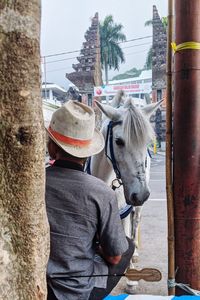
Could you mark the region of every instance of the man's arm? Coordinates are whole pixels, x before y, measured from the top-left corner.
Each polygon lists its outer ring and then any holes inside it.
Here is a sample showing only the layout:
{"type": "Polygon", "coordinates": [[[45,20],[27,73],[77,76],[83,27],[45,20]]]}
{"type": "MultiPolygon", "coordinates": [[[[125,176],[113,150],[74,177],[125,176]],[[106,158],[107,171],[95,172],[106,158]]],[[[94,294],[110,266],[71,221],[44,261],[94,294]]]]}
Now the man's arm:
{"type": "Polygon", "coordinates": [[[99,244],[101,247],[101,256],[109,263],[115,265],[119,263],[123,254],[127,251],[128,247],[128,243],[123,229],[118,209],[116,196],[114,192],[110,189],[105,189],[107,202],[104,200],[103,202],[104,204],[102,208],[100,216],[100,220],[98,230],[99,244]]]}

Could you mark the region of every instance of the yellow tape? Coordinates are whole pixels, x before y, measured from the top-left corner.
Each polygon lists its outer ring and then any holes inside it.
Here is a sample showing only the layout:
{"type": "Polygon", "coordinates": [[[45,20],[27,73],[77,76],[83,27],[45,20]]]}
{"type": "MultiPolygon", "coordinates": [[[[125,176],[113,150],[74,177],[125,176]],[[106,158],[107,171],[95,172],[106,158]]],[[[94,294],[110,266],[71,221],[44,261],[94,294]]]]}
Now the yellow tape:
{"type": "Polygon", "coordinates": [[[172,42],[171,45],[174,53],[177,53],[175,52],[180,51],[188,49],[196,50],[200,50],[200,43],[198,42],[191,41],[189,42],[185,42],[178,45],[177,46],[175,42],[172,42]]]}

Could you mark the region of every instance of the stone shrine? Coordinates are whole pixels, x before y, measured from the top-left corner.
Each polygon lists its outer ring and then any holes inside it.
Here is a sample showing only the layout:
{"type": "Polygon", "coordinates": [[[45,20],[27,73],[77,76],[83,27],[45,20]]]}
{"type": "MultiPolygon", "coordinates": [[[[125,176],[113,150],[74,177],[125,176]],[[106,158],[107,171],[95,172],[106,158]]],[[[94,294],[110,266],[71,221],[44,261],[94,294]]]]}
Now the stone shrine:
{"type": "Polygon", "coordinates": [[[101,65],[100,58],[100,44],[99,27],[99,23],[98,14],[97,12],[93,18],[92,17],[91,25],[85,34],[85,42],[83,42],[83,46],[78,57],[77,56],[78,63],[71,65],[75,71],[71,73],[66,73],[66,78],[70,80],[79,90],[79,92],[82,96],[82,102],[83,102],[89,105],[92,105],[93,94],[93,90],[94,86],[98,86],[103,84],[102,79],[101,65]]]}
{"type": "Polygon", "coordinates": [[[166,30],[158,13],[156,6],[153,6],[153,17],[152,21],[153,29],[153,36],[152,59],[152,102],[156,102],[164,98],[164,100],[161,108],[158,109],[155,114],[151,119],[155,124],[155,129],[158,145],[161,146],[161,143],[165,141],[166,123],[166,112],[165,108],[166,104],[166,68],[167,46],[167,34],[166,30]]]}

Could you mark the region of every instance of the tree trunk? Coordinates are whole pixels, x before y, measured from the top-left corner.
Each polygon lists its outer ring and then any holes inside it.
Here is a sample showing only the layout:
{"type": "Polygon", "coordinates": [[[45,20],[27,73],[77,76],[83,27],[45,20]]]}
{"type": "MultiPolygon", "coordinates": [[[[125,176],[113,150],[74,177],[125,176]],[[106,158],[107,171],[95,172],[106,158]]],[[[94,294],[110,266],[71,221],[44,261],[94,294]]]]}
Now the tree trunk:
{"type": "MultiPolygon", "coordinates": [[[[108,65],[106,59],[105,57],[105,81],[107,86],[109,82],[108,77],[108,65]]],[[[106,103],[109,104],[109,97],[107,94],[106,99],[106,103]]]]}
{"type": "Polygon", "coordinates": [[[0,216],[0,299],[9,300],[31,300],[46,299],[46,267],[49,251],[49,239],[47,218],[45,210],[44,191],[45,182],[44,149],[44,129],[40,91],[40,0],[13,0],[11,1],[1,1],[0,8],[0,132],[0,216]]]}
{"type": "Polygon", "coordinates": [[[105,81],[107,86],[109,82],[108,77],[108,65],[106,61],[105,64],[105,81]]]}

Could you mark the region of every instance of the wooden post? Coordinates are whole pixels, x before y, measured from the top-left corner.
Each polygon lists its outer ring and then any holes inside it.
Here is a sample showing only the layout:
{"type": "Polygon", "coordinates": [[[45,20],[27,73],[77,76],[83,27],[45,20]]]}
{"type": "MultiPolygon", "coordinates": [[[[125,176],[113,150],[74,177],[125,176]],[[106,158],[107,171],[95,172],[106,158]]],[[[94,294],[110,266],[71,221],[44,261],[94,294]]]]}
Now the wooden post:
{"type": "MultiPolygon", "coordinates": [[[[200,118],[200,50],[187,49],[179,51],[175,53],[175,82],[174,103],[175,107],[174,114],[174,135],[173,146],[174,168],[173,172],[174,178],[175,230],[175,268],[177,269],[176,282],[188,284],[194,289],[200,290],[200,118]]],[[[175,0],[175,16],[176,20],[175,29],[175,41],[177,45],[189,41],[200,42],[200,0],[191,1],[189,0],[175,0]]],[[[177,295],[186,293],[180,289],[176,289],[177,295]]]]}
{"type": "MultiPolygon", "coordinates": [[[[173,195],[172,162],[172,52],[171,48],[173,25],[173,0],[168,0],[168,23],[167,30],[168,28],[167,51],[167,82],[166,105],[166,183],[167,201],[168,223],[168,280],[173,280],[175,276],[174,263],[175,265],[174,246],[174,208],[173,195]]],[[[171,287],[173,288],[168,288],[168,295],[175,295],[175,288],[171,287]]]]}

